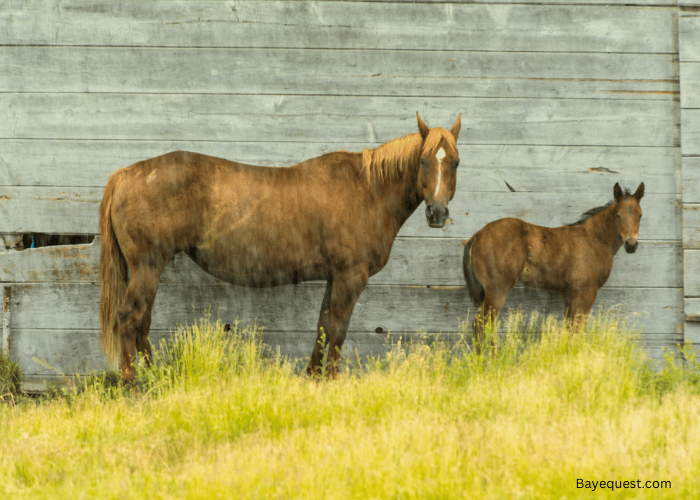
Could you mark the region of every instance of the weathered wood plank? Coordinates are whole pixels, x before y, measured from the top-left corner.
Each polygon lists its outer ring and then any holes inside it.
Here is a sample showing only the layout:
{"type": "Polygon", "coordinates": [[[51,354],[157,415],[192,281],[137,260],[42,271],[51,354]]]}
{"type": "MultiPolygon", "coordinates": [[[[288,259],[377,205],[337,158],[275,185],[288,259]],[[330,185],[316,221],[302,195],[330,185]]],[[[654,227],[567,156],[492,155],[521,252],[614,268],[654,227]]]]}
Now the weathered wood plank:
{"type": "Polygon", "coordinates": [[[684,283],[684,293],[685,297],[700,297],[700,250],[688,249],[683,251],[684,283]]]}
{"type": "Polygon", "coordinates": [[[1,187],[0,192],[0,218],[5,218],[5,221],[0,221],[0,232],[13,233],[41,232],[59,234],[96,234],[100,231],[98,227],[99,207],[104,188],[27,188],[1,187]]]}
{"type": "MultiPolygon", "coordinates": [[[[60,330],[23,329],[17,330],[12,340],[11,358],[19,361],[21,370],[25,376],[48,376],[61,374],[84,373],[103,370],[107,368],[99,343],[99,330],[60,330]]],[[[268,348],[268,353],[281,355],[307,362],[315,340],[314,332],[292,332],[263,332],[262,341],[268,348]]],[[[410,336],[402,335],[354,332],[346,339],[342,354],[354,361],[357,356],[365,360],[369,356],[380,356],[385,354],[393,342],[397,342],[400,336],[404,345],[410,336]]],[[[163,341],[169,340],[173,332],[169,330],[151,330],[150,337],[152,345],[157,351],[163,341]]]]}
{"type": "MultiPolygon", "coordinates": [[[[679,60],[683,62],[700,62],[700,17],[697,8],[689,7],[679,7],[679,14],[678,22],[679,44],[678,50],[679,54],[679,60]]],[[[686,4],[695,3],[696,6],[700,6],[695,0],[679,0],[679,5],[686,2],[686,4]]]]}
{"type": "Polygon", "coordinates": [[[527,97],[637,99],[678,99],[678,66],[675,55],[667,54],[516,53],[512,52],[412,51],[281,49],[234,49],[62,47],[38,47],[13,46],[0,48],[0,92],[74,92],[78,87],[82,92],[133,93],[283,94],[361,95],[491,97],[527,97]]]}
{"type": "MultiPolygon", "coordinates": [[[[460,191],[450,203],[449,207],[452,220],[442,230],[428,228],[423,210],[417,210],[399,231],[400,236],[448,237],[459,238],[469,237],[490,221],[505,217],[518,217],[535,224],[554,227],[574,222],[588,209],[604,204],[612,199],[612,195],[599,194],[535,192],[474,192],[460,191]]],[[[103,192],[103,188],[69,188],[13,187],[0,187],[0,232],[16,233],[37,232],[72,234],[98,234],[98,209],[103,192]]],[[[644,214],[640,231],[641,240],[677,240],[681,239],[680,205],[675,194],[646,194],[642,203],[644,214]]],[[[628,187],[636,188],[636,184],[628,187]]]]}
{"type": "Polygon", "coordinates": [[[205,1],[197,2],[175,1],[170,2],[45,0],[21,1],[5,0],[0,11],[0,45],[92,45],[181,47],[183,39],[202,47],[361,48],[460,50],[675,53],[677,8],[592,5],[553,5],[549,6],[462,4],[435,5],[420,3],[290,2],[246,2],[234,3],[205,1]]]}
{"type": "MultiPolygon", "coordinates": [[[[369,283],[375,285],[418,285],[463,286],[462,256],[465,238],[398,238],[394,243],[389,261],[381,272],[370,278],[369,283]]],[[[89,245],[61,246],[30,249],[20,252],[0,253],[0,282],[55,283],[97,283],[99,279],[99,241],[89,245]]],[[[605,286],[620,287],[681,287],[683,281],[681,260],[682,256],[680,243],[664,241],[642,241],[636,253],[630,256],[621,251],[616,258],[613,270],[605,286]]],[[[179,254],[166,269],[161,277],[162,283],[188,283],[217,284],[218,280],[204,272],[184,254],[179,254]]]]}
{"type": "MultiPolygon", "coordinates": [[[[162,283],[159,288],[153,310],[152,328],[166,330],[181,322],[190,321],[210,307],[213,316],[230,323],[237,318],[245,323],[256,320],[269,331],[315,331],[325,286],[301,285],[256,290],[225,285],[162,283]]],[[[475,312],[464,287],[384,286],[371,285],[360,295],[348,331],[375,332],[456,332],[461,322],[475,312]]],[[[12,320],[11,330],[32,328],[98,329],[99,292],[97,284],[25,284],[13,285],[11,302],[12,320]]],[[[682,332],[684,316],[682,288],[624,288],[602,287],[595,304],[622,305],[622,313],[634,315],[645,333],[682,332]]],[[[527,315],[533,309],[563,316],[563,298],[559,295],[516,287],[507,298],[504,311],[522,306],[527,315]]]]}
{"type": "MultiPolygon", "coordinates": [[[[505,182],[518,191],[542,191],[544,183],[549,191],[565,193],[579,192],[608,194],[614,181],[630,188],[645,180],[647,193],[680,193],[680,177],[681,157],[679,148],[637,147],[496,145],[459,144],[461,160],[458,176],[458,190],[510,192],[505,182]]],[[[300,161],[333,151],[348,150],[360,152],[365,147],[376,147],[380,143],[286,142],[147,141],[61,140],[0,140],[0,186],[80,186],[103,187],[111,173],[134,162],[177,150],[194,151],[241,162],[279,167],[292,165],[300,161]]],[[[690,189],[691,185],[684,185],[684,190],[690,189]]]]}
{"type": "MultiPolygon", "coordinates": [[[[42,376],[52,377],[77,373],[83,374],[106,369],[104,357],[99,348],[99,330],[59,330],[23,329],[17,331],[12,344],[11,358],[19,361],[24,376],[30,378],[31,383],[35,377],[42,376]]],[[[421,334],[412,335],[402,334],[384,334],[352,332],[347,337],[341,353],[347,362],[354,362],[358,357],[365,362],[369,356],[384,356],[400,339],[403,346],[412,340],[426,342],[435,339],[442,340],[449,345],[457,341],[459,337],[452,335],[435,336],[431,335],[424,339],[421,334]]],[[[262,340],[271,355],[279,354],[304,364],[307,362],[315,339],[313,332],[263,332],[262,340]]],[[[647,351],[652,359],[660,359],[661,348],[674,348],[680,340],[677,333],[643,335],[642,341],[647,351]]],[[[158,350],[162,340],[169,340],[172,331],[153,330],[149,336],[154,349],[158,350]]],[[[471,334],[468,334],[466,340],[471,345],[471,334]]]]}
{"type": "Polygon", "coordinates": [[[616,146],[678,146],[678,105],[672,101],[605,100],[587,99],[483,99],[431,97],[333,96],[118,94],[64,94],[20,93],[16,94],[0,94],[0,108],[5,109],[5,118],[0,124],[0,138],[24,139],[215,140],[257,141],[262,140],[316,142],[342,139],[347,142],[384,142],[415,131],[415,113],[417,109],[434,126],[450,126],[458,112],[463,112],[460,142],[467,144],[595,145],[616,146]]]}
{"type": "Polygon", "coordinates": [[[688,108],[682,110],[681,121],[681,150],[683,155],[700,155],[700,109],[686,109],[688,108]]]}
{"type": "Polygon", "coordinates": [[[695,347],[697,348],[697,344],[700,344],[700,323],[694,322],[687,322],[686,325],[684,339],[686,342],[690,342],[696,345],[695,347]]]}
{"type": "Polygon", "coordinates": [[[694,249],[700,249],[700,204],[696,203],[684,203],[683,206],[682,222],[683,226],[683,239],[682,237],[683,248],[687,250],[694,249]]]}
{"type": "MultiPolygon", "coordinates": [[[[680,64],[680,100],[682,108],[700,108],[700,62],[689,63],[685,62],[680,64]]],[[[700,45],[700,41],[697,41],[698,45],[700,45]]]]}
{"type": "Polygon", "coordinates": [[[684,203],[700,203],[700,157],[691,157],[687,156],[682,158],[682,198],[684,203]]]}
{"type": "MultiPolygon", "coordinates": [[[[700,322],[700,297],[687,297],[687,295],[684,299],[684,308],[685,320],[688,322],[700,322]]],[[[700,342],[699,339],[697,342],[700,342]]],[[[696,342],[695,340],[692,342],[696,342]]]]}

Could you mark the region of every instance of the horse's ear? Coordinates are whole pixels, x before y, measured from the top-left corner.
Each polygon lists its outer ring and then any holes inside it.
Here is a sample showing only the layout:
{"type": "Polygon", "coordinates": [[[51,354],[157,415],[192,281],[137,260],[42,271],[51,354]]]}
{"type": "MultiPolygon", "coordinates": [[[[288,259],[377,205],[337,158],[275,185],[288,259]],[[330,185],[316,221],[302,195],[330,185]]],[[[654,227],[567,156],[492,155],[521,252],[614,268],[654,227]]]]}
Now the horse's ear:
{"type": "Polygon", "coordinates": [[[461,112],[460,114],[456,120],[452,127],[451,132],[456,142],[461,128],[461,112]]]}
{"type": "Polygon", "coordinates": [[[622,193],[622,189],[619,184],[620,183],[616,183],[614,187],[614,196],[616,200],[617,200],[622,197],[623,191],[622,193]]]}
{"type": "Polygon", "coordinates": [[[643,197],[645,188],[644,182],[641,182],[637,190],[634,194],[634,196],[637,200],[638,202],[643,197]]]}
{"type": "Polygon", "coordinates": [[[420,133],[424,141],[427,137],[429,132],[429,128],[427,125],[419,115],[417,111],[416,115],[417,117],[418,126],[420,133]]]}

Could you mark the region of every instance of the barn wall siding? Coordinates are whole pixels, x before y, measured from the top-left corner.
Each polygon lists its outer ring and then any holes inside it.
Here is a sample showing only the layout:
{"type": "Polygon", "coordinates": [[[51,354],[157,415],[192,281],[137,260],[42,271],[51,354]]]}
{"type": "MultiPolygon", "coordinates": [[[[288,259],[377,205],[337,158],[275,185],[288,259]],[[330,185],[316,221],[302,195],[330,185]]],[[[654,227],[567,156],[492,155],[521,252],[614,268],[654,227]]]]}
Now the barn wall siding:
{"type": "MultiPolygon", "coordinates": [[[[0,175],[0,233],[97,234],[97,210],[108,176],[121,167],[174,150],[189,150],[249,163],[283,167],[336,149],[358,151],[416,131],[415,110],[433,126],[449,127],[461,111],[463,128],[458,142],[461,159],[456,197],[450,204],[451,222],[442,230],[430,230],[420,208],[401,230],[387,267],[371,280],[353,315],[346,346],[363,354],[383,352],[387,335],[454,333],[473,308],[466,295],[461,268],[462,248],[468,238],[489,221],[512,215],[540,225],[556,226],[574,221],[586,210],[611,200],[615,181],[634,190],[641,180],[646,184],[638,253],[617,255],[612,274],[595,304],[617,305],[638,324],[652,357],[685,338],[700,343],[700,235],[700,51],[700,19],[697,0],[585,0],[569,6],[557,1],[371,2],[349,1],[292,2],[0,0],[0,175]]],[[[66,373],[103,367],[97,328],[99,239],[90,245],[42,248],[0,254],[0,279],[7,290],[3,344],[31,378],[52,375],[39,359],[66,373]]],[[[286,354],[303,357],[310,353],[324,285],[318,282],[261,291],[232,287],[210,277],[181,255],[165,271],[154,312],[154,345],[173,328],[209,306],[226,321],[255,319],[266,328],[265,341],[286,354]]],[[[508,299],[507,308],[562,313],[562,298],[517,288],[508,299]]]]}
{"type": "Polygon", "coordinates": [[[683,212],[682,221],[683,226],[684,284],[685,340],[695,343],[700,343],[700,215],[700,2],[688,0],[679,2],[679,61],[680,67],[682,131],[681,135],[683,212]]]}

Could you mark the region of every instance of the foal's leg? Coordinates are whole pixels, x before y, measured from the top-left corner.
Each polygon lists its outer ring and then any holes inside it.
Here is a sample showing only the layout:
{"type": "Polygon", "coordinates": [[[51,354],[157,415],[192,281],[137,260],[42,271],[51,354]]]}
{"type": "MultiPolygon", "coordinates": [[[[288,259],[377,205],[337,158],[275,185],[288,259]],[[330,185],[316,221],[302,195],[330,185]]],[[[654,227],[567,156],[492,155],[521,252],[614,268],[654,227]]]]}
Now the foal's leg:
{"type": "MultiPolygon", "coordinates": [[[[505,291],[501,290],[494,293],[486,290],[484,301],[473,322],[474,341],[476,353],[481,354],[485,339],[485,327],[490,319],[493,330],[493,335],[497,334],[495,327],[497,318],[502,308],[506,298],[510,290],[505,291]]],[[[492,339],[492,346],[495,344],[492,339]]]]}
{"type": "MultiPolygon", "coordinates": [[[[333,283],[330,299],[330,307],[327,314],[322,311],[319,322],[324,329],[328,346],[327,368],[328,378],[334,378],[338,374],[340,355],[340,351],[344,342],[352,313],[358,298],[366,286],[369,273],[368,265],[365,264],[341,271],[334,271],[332,278],[333,283]]],[[[321,373],[321,358],[312,355],[308,373],[321,373]]]]}
{"type": "Polygon", "coordinates": [[[121,364],[122,378],[125,382],[132,381],[135,377],[134,363],[137,351],[149,362],[152,355],[150,343],[148,337],[151,321],[151,312],[156,293],[160,275],[164,268],[152,266],[131,266],[131,278],[124,297],[118,311],[119,332],[121,340],[121,364]]]}
{"type": "Polygon", "coordinates": [[[598,287],[594,285],[587,286],[575,287],[567,297],[566,304],[566,317],[573,331],[580,331],[585,325],[587,317],[595,301],[597,295],[598,287]]]}

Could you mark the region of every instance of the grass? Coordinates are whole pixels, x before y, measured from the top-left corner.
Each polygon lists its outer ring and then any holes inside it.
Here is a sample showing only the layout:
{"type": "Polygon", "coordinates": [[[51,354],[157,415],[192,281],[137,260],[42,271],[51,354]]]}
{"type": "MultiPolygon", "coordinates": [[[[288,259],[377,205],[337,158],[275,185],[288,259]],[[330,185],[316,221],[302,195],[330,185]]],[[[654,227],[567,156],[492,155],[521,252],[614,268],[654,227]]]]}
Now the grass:
{"type": "Polygon", "coordinates": [[[22,374],[18,362],[11,360],[9,354],[2,350],[0,350],[0,401],[14,402],[19,395],[20,397],[20,390],[22,374]]]}
{"type": "Polygon", "coordinates": [[[584,334],[571,334],[553,319],[510,320],[493,356],[477,356],[464,346],[395,344],[387,356],[342,371],[336,381],[314,381],[295,373],[294,365],[283,358],[265,358],[258,327],[234,328],[228,333],[206,318],[176,332],[175,342],[158,350],[152,367],[138,367],[139,387],[130,391],[114,385],[107,374],[84,380],[79,391],[44,401],[0,405],[0,492],[12,498],[339,498],[685,498],[700,489],[700,370],[693,349],[683,348],[688,363],[679,363],[672,354],[656,368],[639,347],[637,334],[628,332],[618,316],[611,313],[593,318],[584,334]],[[640,487],[647,481],[670,481],[670,489],[623,488],[623,480],[640,487]]]}

